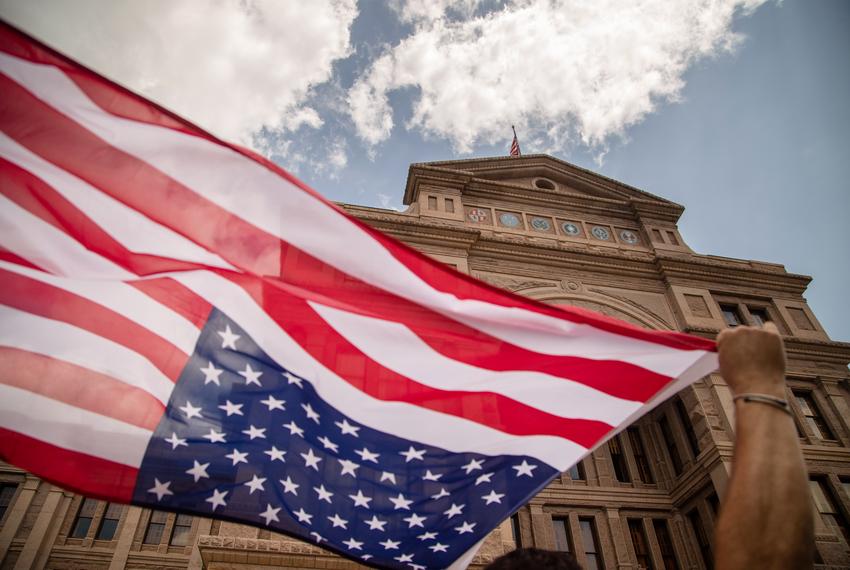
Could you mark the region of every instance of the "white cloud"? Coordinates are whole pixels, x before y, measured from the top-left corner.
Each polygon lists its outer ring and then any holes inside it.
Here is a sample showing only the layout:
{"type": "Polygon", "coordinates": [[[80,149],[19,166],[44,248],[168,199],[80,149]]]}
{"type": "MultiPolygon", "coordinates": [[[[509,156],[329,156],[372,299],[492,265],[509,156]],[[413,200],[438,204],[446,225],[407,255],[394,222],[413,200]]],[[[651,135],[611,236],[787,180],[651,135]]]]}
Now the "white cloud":
{"type": "Polygon", "coordinates": [[[323,124],[319,112],[305,103],[312,88],[331,79],[333,61],[350,55],[350,27],[357,14],[356,0],[297,1],[147,0],[143,2],[106,0],[0,0],[0,15],[102,73],[138,91],[221,136],[249,145],[259,129],[293,130],[303,126],[318,128],[323,124]]]}
{"type": "Polygon", "coordinates": [[[350,114],[360,137],[372,146],[387,139],[395,126],[388,92],[409,86],[418,89],[407,128],[450,140],[459,152],[469,152],[475,144],[508,140],[510,124],[520,127],[524,140],[540,140],[547,151],[566,147],[576,135],[588,146],[603,147],[610,136],[623,135],[626,128],[639,122],[660,103],[677,100],[684,85],[683,73],[697,60],[733,49],[742,38],[731,29],[736,15],[754,10],[766,0],[648,0],[628,3],[617,0],[517,0],[502,9],[459,22],[446,16],[450,9],[475,9],[476,2],[439,0],[431,10],[425,1],[414,0],[397,8],[402,21],[417,22],[414,32],[373,62],[368,71],[349,91],[350,114]]]}

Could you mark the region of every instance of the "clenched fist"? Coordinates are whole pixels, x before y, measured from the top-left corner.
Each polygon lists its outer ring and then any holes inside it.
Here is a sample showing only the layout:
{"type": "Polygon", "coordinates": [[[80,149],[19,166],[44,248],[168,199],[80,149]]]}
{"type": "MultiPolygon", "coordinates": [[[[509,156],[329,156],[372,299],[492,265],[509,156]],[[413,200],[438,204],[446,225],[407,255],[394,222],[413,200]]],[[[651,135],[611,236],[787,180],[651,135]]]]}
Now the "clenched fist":
{"type": "Polygon", "coordinates": [[[722,331],[717,338],[720,372],[734,394],[759,393],[784,398],[785,353],[782,340],[774,323],[766,322],[763,328],[747,327],[742,326],[722,331]]]}

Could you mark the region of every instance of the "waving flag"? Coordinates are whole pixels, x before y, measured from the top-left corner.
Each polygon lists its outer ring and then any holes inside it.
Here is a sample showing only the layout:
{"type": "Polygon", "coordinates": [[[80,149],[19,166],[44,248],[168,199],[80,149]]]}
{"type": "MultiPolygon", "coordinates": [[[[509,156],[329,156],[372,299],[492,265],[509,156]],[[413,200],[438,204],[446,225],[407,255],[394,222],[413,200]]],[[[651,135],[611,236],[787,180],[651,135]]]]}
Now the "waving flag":
{"type": "Polygon", "coordinates": [[[519,157],[521,154],[520,148],[516,132],[514,127],[512,124],[513,137],[510,149],[509,156],[519,157]]]}
{"type": "Polygon", "coordinates": [[[486,534],[552,479],[661,400],[716,368],[713,342],[675,333],[647,331],[584,311],[558,309],[497,290],[437,263],[356,220],[265,159],[224,142],[5,25],[0,29],[0,371],[0,456],[68,489],[100,498],[230,519],[290,534],[376,566],[427,568],[463,566],[486,534]]]}

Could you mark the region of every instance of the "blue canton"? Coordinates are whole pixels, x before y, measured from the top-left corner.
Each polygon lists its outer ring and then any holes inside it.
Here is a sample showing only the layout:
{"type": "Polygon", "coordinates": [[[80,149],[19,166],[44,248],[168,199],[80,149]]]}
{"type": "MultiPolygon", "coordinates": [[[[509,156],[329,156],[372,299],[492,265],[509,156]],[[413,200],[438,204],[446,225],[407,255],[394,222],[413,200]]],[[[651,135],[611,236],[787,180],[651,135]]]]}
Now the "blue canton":
{"type": "Polygon", "coordinates": [[[362,426],[321,399],[307,378],[299,377],[268,357],[232,319],[214,309],[184,370],[144,458],[134,496],[135,504],[232,520],[295,536],[372,566],[395,568],[445,568],[538,492],[558,473],[554,469],[528,456],[488,456],[472,453],[454,453],[362,426]]]}

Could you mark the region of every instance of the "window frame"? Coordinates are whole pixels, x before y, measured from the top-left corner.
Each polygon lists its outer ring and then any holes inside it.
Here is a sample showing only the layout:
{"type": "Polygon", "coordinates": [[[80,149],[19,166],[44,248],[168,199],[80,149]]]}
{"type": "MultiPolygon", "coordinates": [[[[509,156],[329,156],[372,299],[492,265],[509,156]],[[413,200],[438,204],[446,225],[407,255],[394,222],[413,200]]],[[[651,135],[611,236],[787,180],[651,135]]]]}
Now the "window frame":
{"type": "Polygon", "coordinates": [[[194,519],[196,518],[191,515],[180,513],[174,515],[174,522],[172,526],[168,542],[169,547],[183,547],[191,545],[191,541],[192,529],[194,525],[194,519]],[[185,537],[185,544],[175,543],[175,540],[178,536],[178,529],[181,529],[179,537],[185,537]],[[188,520],[188,524],[186,524],[186,520],[188,520]],[[186,517],[182,519],[181,517],[186,517]]]}
{"type": "Polygon", "coordinates": [[[599,535],[595,516],[578,516],[580,536],[582,541],[582,550],[584,554],[585,562],[585,566],[589,570],[593,570],[588,563],[588,555],[594,556],[596,561],[596,568],[601,569],[605,569],[605,564],[604,557],[601,545],[599,541],[599,535]],[[589,529],[591,541],[592,550],[588,550],[588,545],[586,544],[585,527],[585,523],[589,529]]]}
{"type": "Polygon", "coordinates": [[[14,505],[18,494],[19,488],[21,487],[20,483],[12,481],[0,481],[0,510],[0,525],[4,522],[8,513],[14,505]],[[3,496],[7,497],[6,504],[3,504],[4,501],[3,496]],[[4,491],[8,490],[11,489],[11,493],[4,493],[4,491]]]}
{"type": "Polygon", "coordinates": [[[823,443],[829,445],[835,445],[840,443],[837,433],[824,413],[815,387],[810,385],[802,385],[795,382],[789,386],[791,406],[795,413],[795,417],[804,436],[809,443],[823,443]],[[806,408],[815,413],[811,416],[807,414],[800,401],[800,397],[806,401],[806,408]],[[818,420],[824,425],[830,437],[824,437],[823,429],[818,424],[818,420]],[[817,431],[812,427],[809,418],[814,422],[817,431]]]}
{"type": "Polygon", "coordinates": [[[107,502],[99,518],[97,525],[97,529],[95,533],[94,539],[101,541],[110,541],[115,540],[124,512],[124,505],[110,502],[107,502]],[[107,537],[102,536],[105,526],[107,522],[111,523],[114,520],[114,526],[110,535],[107,537]],[[114,511],[110,514],[110,509],[114,508],[117,509],[118,513],[116,518],[114,511]]]}
{"type": "Polygon", "coordinates": [[[638,568],[642,568],[646,570],[655,570],[655,566],[653,562],[652,551],[649,541],[648,535],[642,518],[627,518],[626,521],[633,552],[638,568]],[[642,546],[639,552],[638,543],[642,546]],[[642,561],[645,561],[645,565],[642,561]]]}
{"type": "Polygon", "coordinates": [[[652,485],[656,484],[656,477],[652,470],[652,466],[646,451],[647,447],[644,440],[642,431],[638,425],[633,425],[628,427],[626,431],[629,444],[636,467],[637,479],[640,482],[647,485],[652,485]]]}
{"type": "Polygon", "coordinates": [[[144,533],[142,539],[142,545],[152,547],[157,547],[162,545],[168,523],[168,512],[156,510],[151,510],[146,523],[144,533]],[[158,540],[155,542],[149,539],[153,525],[160,526],[158,540]],[[161,518],[164,520],[153,520],[161,518]]]}
{"type": "Polygon", "coordinates": [[[575,551],[572,538],[570,521],[569,516],[553,516],[552,521],[555,550],[561,552],[566,552],[574,555],[575,551]],[[559,547],[559,540],[558,525],[560,525],[563,530],[564,535],[563,539],[566,544],[567,549],[565,550],[559,547]]]}
{"type": "Polygon", "coordinates": [[[75,514],[70,527],[67,538],[74,540],[86,540],[95,528],[94,522],[97,515],[100,501],[87,497],[82,497],[75,514]],[[77,536],[77,531],[80,526],[80,522],[87,519],[87,522],[81,535],[77,536]],[[84,514],[84,510],[90,510],[90,514],[84,514]]]}
{"type": "Polygon", "coordinates": [[[609,455],[611,462],[615,480],[620,483],[627,484],[632,483],[633,481],[629,467],[623,440],[622,440],[619,434],[608,440],[607,445],[609,455]]]}

